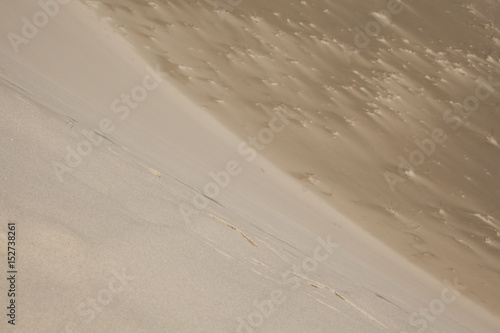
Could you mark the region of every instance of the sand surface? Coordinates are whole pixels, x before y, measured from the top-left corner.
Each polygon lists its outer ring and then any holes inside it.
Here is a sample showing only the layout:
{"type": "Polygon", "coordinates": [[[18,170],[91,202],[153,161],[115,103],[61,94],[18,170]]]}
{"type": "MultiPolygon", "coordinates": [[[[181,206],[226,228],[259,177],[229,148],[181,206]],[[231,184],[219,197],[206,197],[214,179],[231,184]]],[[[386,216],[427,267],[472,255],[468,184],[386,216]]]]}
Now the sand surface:
{"type": "MultiPolygon", "coordinates": [[[[497,141],[500,114],[499,5],[497,1],[427,2],[406,1],[402,7],[389,7],[390,1],[322,1],[102,1],[61,3],[34,35],[13,47],[12,32],[23,37],[23,17],[34,19],[43,9],[38,2],[2,3],[0,54],[0,242],[2,258],[7,258],[7,222],[17,222],[17,267],[16,326],[10,325],[3,315],[2,331],[48,332],[498,332],[500,311],[499,145],[497,141]],[[360,35],[357,26],[375,29],[372,37],[360,35]]],[[[2,308],[8,306],[8,281],[2,277],[2,308]]]]}

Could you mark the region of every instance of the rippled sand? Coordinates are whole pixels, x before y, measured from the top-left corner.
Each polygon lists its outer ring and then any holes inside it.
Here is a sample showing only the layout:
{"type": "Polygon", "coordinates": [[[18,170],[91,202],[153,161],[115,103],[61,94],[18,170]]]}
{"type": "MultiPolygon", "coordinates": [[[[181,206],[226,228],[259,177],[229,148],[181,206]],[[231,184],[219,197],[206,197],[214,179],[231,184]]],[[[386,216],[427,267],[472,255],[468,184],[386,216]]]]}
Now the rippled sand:
{"type": "MultiPolygon", "coordinates": [[[[39,332],[497,332],[500,324],[499,262],[500,241],[499,182],[500,52],[499,9],[497,1],[379,1],[148,0],[75,1],[58,5],[39,28],[30,30],[22,25],[44,18],[41,2],[3,2],[0,9],[0,79],[0,257],[7,258],[7,223],[17,223],[16,249],[18,270],[16,332],[39,332]]],[[[0,302],[6,307],[7,280],[2,277],[0,302]]],[[[0,331],[13,330],[4,315],[0,331]]]]}
{"type": "Polygon", "coordinates": [[[214,2],[206,1],[120,1],[105,0],[87,2],[153,64],[159,63],[179,89],[202,106],[242,139],[252,136],[278,112],[283,112],[291,123],[269,146],[257,141],[255,146],[264,156],[303,183],[303,191],[312,191],[413,262],[441,278],[459,275],[468,286],[467,295],[496,313],[500,313],[500,296],[497,286],[500,281],[499,259],[500,253],[500,147],[497,141],[500,123],[500,32],[495,20],[500,13],[499,4],[478,2],[457,3],[453,1],[429,2],[404,1],[400,7],[389,1],[364,2],[348,1],[319,3],[300,1],[275,2],[269,1],[214,2]]]}

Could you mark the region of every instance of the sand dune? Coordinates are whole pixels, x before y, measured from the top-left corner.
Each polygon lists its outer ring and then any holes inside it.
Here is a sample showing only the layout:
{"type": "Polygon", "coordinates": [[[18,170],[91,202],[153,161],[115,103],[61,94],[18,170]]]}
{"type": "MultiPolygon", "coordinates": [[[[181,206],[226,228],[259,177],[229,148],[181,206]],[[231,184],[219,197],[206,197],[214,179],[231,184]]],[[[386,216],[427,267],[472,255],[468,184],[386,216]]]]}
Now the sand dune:
{"type": "MultiPolygon", "coordinates": [[[[4,318],[1,329],[33,332],[496,332],[499,326],[498,262],[500,249],[498,120],[500,83],[498,5],[495,1],[434,2],[286,1],[55,1],[2,4],[0,55],[1,169],[0,204],[2,257],[7,258],[8,222],[17,223],[17,286],[15,327],[4,318]]],[[[9,290],[8,280],[2,278],[1,290],[9,290]]],[[[2,291],[2,305],[11,300],[2,291]]]]}
{"type": "Polygon", "coordinates": [[[285,5],[263,1],[242,2],[230,9],[198,1],[153,3],[105,0],[91,3],[102,15],[113,20],[112,25],[148,59],[161,65],[179,89],[192,98],[243,139],[255,132],[278,111],[284,112],[292,124],[261,153],[303,183],[305,190],[317,193],[326,201],[405,255],[413,262],[441,277],[450,278],[458,273],[471,288],[468,295],[498,313],[500,304],[495,281],[500,282],[498,266],[500,226],[497,208],[500,155],[495,135],[498,131],[498,90],[500,86],[499,31],[494,22],[499,10],[495,3],[458,3],[451,1],[430,4],[408,1],[396,6],[394,2],[380,1],[368,4],[346,1],[319,5],[302,1],[290,1],[285,5]]]}

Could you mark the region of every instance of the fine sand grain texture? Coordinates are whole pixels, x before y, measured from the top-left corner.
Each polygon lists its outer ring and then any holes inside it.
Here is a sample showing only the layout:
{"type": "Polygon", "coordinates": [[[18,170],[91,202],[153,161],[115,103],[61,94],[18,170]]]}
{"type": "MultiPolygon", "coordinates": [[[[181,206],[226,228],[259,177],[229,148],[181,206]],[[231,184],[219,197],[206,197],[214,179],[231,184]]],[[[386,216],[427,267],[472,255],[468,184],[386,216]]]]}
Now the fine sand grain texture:
{"type": "Polygon", "coordinates": [[[218,2],[216,7],[209,1],[169,1],[155,2],[102,0],[88,3],[105,17],[113,20],[114,27],[152,63],[159,63],[178,88],[206,109],[242,139],[256,133],[278,112],[285,114],[291,125],[268,146],[256,141],[254,147],[291,176],[303,182],[304,191],[312,191],[419,266],[442,278],[450,278],[458,274],[468,286],[467,295],[496,313],[500,313],[500,265],[500,210],[500,149],[496,137],[500,131],[500,30],[496,24],[500,11],[498,1],[419,1],[405,1],[394,7],[394,1],[324,1],[260,1],[218,2]]]}
{"type": "Polygon", "coordinates": [[[499,193],[500,41],[498,1],[364,1],[136,0],[65,1],[48,0],[0,3],[0,256],[1,332],[499,332],[500,323],[500,230],[499,193]],[[8,223],[16,223],[16,268],[14,288],[7,272],[8,223]],[[15,310],[6,309],[15,300],[15,310]]]}

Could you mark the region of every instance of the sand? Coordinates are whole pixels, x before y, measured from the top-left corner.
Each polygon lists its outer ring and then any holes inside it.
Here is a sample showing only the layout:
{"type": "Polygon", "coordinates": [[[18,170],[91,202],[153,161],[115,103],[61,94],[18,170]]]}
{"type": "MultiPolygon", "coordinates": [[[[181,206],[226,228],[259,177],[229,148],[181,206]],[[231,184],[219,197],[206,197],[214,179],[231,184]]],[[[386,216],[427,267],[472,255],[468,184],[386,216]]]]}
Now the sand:
{"type": "MultiPolygon", "coordinates": [[[[496,2],[428,3],[405,2],[401,8],[389,1],[320,3],[292,1],[281,4],[262,1],[104,1],[62,2],[50,9],[36,2],[2,4],[0,55],[1,169],[0,203],[2,256],[7,259],[8,222],[17,222],[17,267],[16,326],[4,318],[1,331],[44,332],[496,332],[499,325],[499,283],[498,149],[499,31],[494,22],[499,10],[496,2]],[[53,14],[28,37],[23,35],[23,22],[43,19],[44,10],[53,14]],[[367,26],[376,33],[361,36],[357,27],[367,26]]],[[[8,305],[8,280],[2,279],[2,304],[8,305]]]]}

